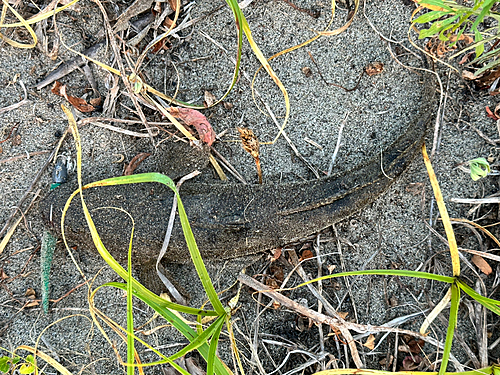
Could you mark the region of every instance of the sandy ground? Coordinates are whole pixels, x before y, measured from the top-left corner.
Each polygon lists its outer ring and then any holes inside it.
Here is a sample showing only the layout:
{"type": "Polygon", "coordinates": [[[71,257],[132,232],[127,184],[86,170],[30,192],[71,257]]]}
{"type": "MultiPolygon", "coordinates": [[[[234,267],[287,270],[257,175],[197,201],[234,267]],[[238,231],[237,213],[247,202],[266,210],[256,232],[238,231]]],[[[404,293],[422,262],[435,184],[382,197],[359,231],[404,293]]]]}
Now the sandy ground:
{"type": "MultiPolygon", "coordinates": [[[[381,34],[410,48],[407,38],[408,21],[415,6],[383,0],[366,2],[366,18],[361,8],[350,28],[339,36],[321,38],[308,46],[274,60],[271,64],[289,92],[292,111],[286,132],[301,154],[322,174],[327,172],[345,114],[347,119],[333,171],[342,173],[376,155],[396,138],[423,109],[418,75],[401,66],[421,66],[420,60],[397,45],[391,46],[399,61],[392,57],[384,41],[369,24],[368,19],[381,34]],[[358,90],[350,92],[325,84],[309,56],[310,51],[326,80],[351,88],[368,63],[383,62],[383,74],[362,78],[358,90]]],[[[19,226],[0,259],[3,272],[0,294],[0,346],[10,351],[21,344],[32,345],[41,337],[40,347],[73,371],[103,374],[123,372],[110,345],[89,321],[87,287],[82,287],[52,306],[46,316],[38,306],[24,307],[29,300],[24,295],[30,287],[40,296],[40,261],[39,248],[43,227],[35,205],[19,226]]],[[[321,234],[319,238],[300,245],[296,249],[318,247],[325,256],[324,274],[329,266],[342,270],[388,268],[432,270],[443,274],[451,274],[445,245],[425,225],[431,215],[434,228],[442,234],[424,164],[419,156],[401,179],[368,208],[321,234]]],[[[219,97],[227,90],[232,74],[235,40],[232,14],[223,1],[190,3],[190,18],[204,17],[171,39],[173,49],[155,56],[144,69],[151,86],[173,94],[179,78],[179,99],[201,103],[206,90],[219,97]],[[205,34],[224,47],[226,52],[204,36],[205,34]],[[179,76],[171,67],[174,62],[179,76]]],[[[498,160],[498,147],[487,144],[474,127],[493,139],[498,138],[494,121],[486,117],[485,106],[495,107],[496,99],[483,92],[470,91],[470,85],[441,67],[442,80],[448,94],[440,142],[434,165],[451,217],[497,219],[497,207],[484,206],[469,215],[470,206],[450,203],[450,197],[479,198],[498,191],[496,176],[475,182],[456,165],[476,157],[491,157],[494,163],[498,160]]],[[[59,105],[65,102],[45,89],[28,89],[28,102],[18,109],[0,114],[0,139],[6,139],[14,128],[13,137],[0,145],[0,224],[5,222],[47,158],[48,153],[8,162],[14,156],[52,149],[67,123],[59,105]]],[[[398,316],[427,311],[444,295],[443,286],[393,278],[369,277],[326,283],[324,294],[340,312],[349,312],[349,319],[366,324],[382,324],[398,316]]],[[[249,289],[243,288],[240,308],[235,314],[239,343],[248,369],[252,368],[248,337],[254,339],[254,329],[258,326],[259,356],[265,372],[271,372],[289,355],[280,373],[290,372],[308,359],[294,349],[319,354],[318,328],[286,309],[265,311],[256,325],[257,306],[249,289]]],[[[249,80],[260,65],[245,42],[242,64],[242,75],[226,102],[231,104],[204,111],[217,133],[225,132],[216,147],[249,182],[256,183],[254,160],[239,147],[236,126],[251,127],[262,142],[272,140],[278,132],[275,124],[254,106],[249,80]]],[[[323,29],[331,16],[327,1],[296,1],[296,5],[321,12],[317,20],[278,0],[258,0],[244,10],[255,39],[266,57],[314,36],[314,31],[323,29]]],[[[115,163],[121,153],[128,162],[139,151],[153,152],[153,156],[139,168],[140,172],[157,170],[159,162],[151,142],[89,125],[82,128],[84,182],[122,174],[123,163],[115,163]]],[[[33,87],[57,64],[37,50],[17,50],[5,44],[0,45],[0,109],[22,99],[22,91],[16,80],[33,87]]],[[[260,148],[265,181],[281,182],[315,178],[306,165],[295,156],[282,136],[276,144],[260,148]]],[[[66,43],[80,50],[94,43],[102,25],[96,4],[82,0],[77,9],[57,16],[66,43]]],[[[83,281],[63,246],[58,245],[51,273],[51,298],[58,299],[83,281]]],[[[75,253],[78,264],[89,278],[99,273],[94,285],[120,280],[92,250],[80,246],[75,253]]],[[[121,324],[125,324],[125,298],[121,292],[108,288],[98,292],[97,303],[100,309],[121,324]]],[[[191,296],[191,306],[198,306],[204,301],[189,265],[173,265],[168,269],[191,296]]],[[[208,265],[218,291],[231,285],[246,260],[208,265]]],[[[284,114],[284,101],[268,76],[260,72],[255,87],[280,119],[284,114]]],[[[401,342],[389,335],[373,352],[358,344],[363,359],[368,367],[385,368],[379,362],[401,342]]],[[[184,340],[169,329],[160,329],[142,337],[166,353],[184,340]]],[[[337,339],[324,326],[326,350],[338,366],[353,366],[337,339]]],[[[473,351],[477,350],[474,322],[465,306],[461,312],[458,332],[473,351]]],[[[481,250],[494,248],[487,241],[480,243],[469,229],[456,226],[459,247],[481,250]]],[[[163,324],[145,305],[136,303],[136,325],[148,330],[163,324]]],[[[82,96],[88,83],[79,70],[61,80],[75,96],[82,96]]],[[[249,275],[291,271],[284,260],[269,270],[266,256],[246,270],[249,275]]],[[[118,98],[116,118],[131,118],[131,102],[123,95],[118,98]]],[[[288,292],[288,296],[317,309],[317,301],[304,290],[288,292]]],[[[93,71],[102,96],[108,93],[109,75],[93,66],[93,71]]],[[[498,321],[488,314],[489,344],[499,339],[498,321]]],[[[34,190],[42,196],[49,191],[51,166],[34,190]]],[[[457,341],[452,352],[466,368],[474,367],[457,341]]],[[[348,11],[340,4],[332,30],[343,23],[348,11]]],[[[483,280],[490,289],[499,270],[496,263],[491,262],[494,272],[483,280]]],[[[217,177],[211,168],[205,168],[199,180],[214,181],[217,177]]],[[[226,336],[219,351],[223,360],[231,360],[226,336]]],[[[432,334],[442,342],[446,327],[438,322],[432,334]]],[[[423,319],[420,315],[402,327],[417,330],[423,319]]],[[[68,139],[62,150],[74,159],[74,145],[68,139]]],[[[314,261],[305,263],[306,271],[315,276],[318,269],[314,261]]],[[[497,345],[489,353],[491,361],[498,361],[500,353],[497,345]]],[[[110,335],[123,356],[124,346],[117,336],[110,335]]],[[[157,359],[150,352],[140,349],[144,361],[157,359]]],[[[160,115],[145,109],[150,120],[161,121],[160,115]]],[[[464,270],[472,286],[477,278],[469,269],[464,270]]],[[[426,346],[423,352],[433,360],[434,347],[426,346]]],[[[395,369],[400,367],[405,354],[399,352],[395,369]]],[[[72,56],[62,48],[60,59],[67,60],[72,56]]],[[[110,54],[102,51],[101,60],[110,62],[110,54]]],[[[321,370],[318,362],[306,371],[321,370]]],[[[146,372],[162,374],[159,366],[146,372]]],[[[163,131],[155,141],[169,137],[163,131]]],[[[129,126],[129,130],[140,131],[140,126],[129,126]]],[[[491,297],[500,297],[497,287],[491,297]]],[[[427,144],[432,144],[431,128],[427,144]]],[[[289,285],[299,281],[295,275],[289,285]]],[[[234,290],[224,297],[232,298],[234,290]]],[[[26,38],[20,31],[15,36],[26,38]]]]}

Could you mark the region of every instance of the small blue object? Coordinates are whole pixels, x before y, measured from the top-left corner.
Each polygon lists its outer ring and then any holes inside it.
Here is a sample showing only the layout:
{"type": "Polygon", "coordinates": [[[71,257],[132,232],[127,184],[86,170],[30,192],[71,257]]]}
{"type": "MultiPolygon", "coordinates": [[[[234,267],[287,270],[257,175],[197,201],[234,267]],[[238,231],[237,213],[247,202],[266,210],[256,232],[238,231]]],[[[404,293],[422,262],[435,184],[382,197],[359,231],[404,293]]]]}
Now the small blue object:
{"type": "Polygon", "coordinates": [[[66,182],[68,177],[68,172],[66,164],[63,158],[59,158],[61,159],[58,159],[54,168],[52,178],[54,184],[61,184],[66,182]]]}

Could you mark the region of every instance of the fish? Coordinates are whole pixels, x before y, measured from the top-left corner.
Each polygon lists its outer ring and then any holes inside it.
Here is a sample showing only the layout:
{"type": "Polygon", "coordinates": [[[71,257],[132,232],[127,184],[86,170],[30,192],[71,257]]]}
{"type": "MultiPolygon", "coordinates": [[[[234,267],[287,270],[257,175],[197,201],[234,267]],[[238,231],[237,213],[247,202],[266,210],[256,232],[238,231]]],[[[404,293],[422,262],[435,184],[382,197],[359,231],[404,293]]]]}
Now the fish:
{"type": "MultiPolygon", "coordinates": [[[[216,260],[230,259],[254,254],[295,242],[347,218],[373,202],[393,184],[409,166],[421,149],[427,129],[433,117],[435,87],[432,80],[426,75],[422,102],[404,132],[380,154],[346,172],[314,180],[288,183],[241,184],[231,183],[206,183],[186,182],[179,192],[201,254],[207,260],[216,260]]],[[[83,194],[104,244],[114,257],[121,260],[126,259],[131,227],[126,215],[115,210],[94,210],[100,207],[120,207],[131,214],[135,221],[133,248],[134,264],[148,264],[157,257],[163,243],[173,199],[173,192],[167,187],[151,183],[92,188],[85,190],[83,194]]],[[[53,190],[40,202],[39,211],[46,226],[56,235],[61,235],[60,221],[62,209],[71,193],[78,188],[76,184],[68,183],[53,190]]],[[[94,247],[79,200],[74,200],[69,209],[65,221],[65,234],[69,242],[94,247]]],[[[178,218],[176,218],[167,252],[163,260],[172,263],[185,263],[191,259],[178,218]]]]}

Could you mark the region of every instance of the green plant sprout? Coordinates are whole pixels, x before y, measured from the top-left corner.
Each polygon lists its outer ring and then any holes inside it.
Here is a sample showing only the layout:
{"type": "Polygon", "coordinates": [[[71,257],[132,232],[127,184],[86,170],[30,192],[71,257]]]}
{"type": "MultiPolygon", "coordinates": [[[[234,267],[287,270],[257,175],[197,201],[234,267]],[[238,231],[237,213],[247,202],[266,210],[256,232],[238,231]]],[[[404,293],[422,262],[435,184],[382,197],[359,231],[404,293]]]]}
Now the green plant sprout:
{"type": "Polygon", "coordinates": [[[478,158],[468,161],[468,163],[470,167],[470,175],[473,181],[476,181],[487,176],[490,173],[491,169],[489,164],[487,160],[486,159],[481,157],[482,158],[478,158]]]}
{"type": "Polygon", "coordinates": [[[13,357],[5,356],[0,357],[0,373],[7,373],[16,371],[20,374],[31,374],[35,372],[35,361],[34,356],[30,354],[25,358],[23,362],[21,362],[21,358],[15,355],[11,356],[13,357]]]}
{"type": "MultiPolygon", "coordinates": [[[[486,54],[480,59],[485,50],[485,44],[500,38],[500,30],[498,25],[490,29],[480,30],[479,25],[485,21],[488,17],[497,21],[500,25],[500,14],[492,9],[499,0],[475,0],[473,8],[461,5],[454,1],[444,0],[419,0],[418,3],[423,7],[431,10],[412,21],[412,25],[431,23],[430,28],[419,30],[419,39],[436,36],[443,42],[451,41],[451,47],[455,46],[462,35],[466,32],[470,32],[474,34],[474,43],[459,52],[462,53],[470,49],[475,49],[476,59],[471,63],[475,63],[494,59],[500,52],[500,48],[493,49],[486,54]]],[[[476,72],[476,76],[485,70],[497,66],[500,62],[495,60],[485,66],[476,72]]],[[[457,54],[451,57],[456,58],[457,54]]]]}

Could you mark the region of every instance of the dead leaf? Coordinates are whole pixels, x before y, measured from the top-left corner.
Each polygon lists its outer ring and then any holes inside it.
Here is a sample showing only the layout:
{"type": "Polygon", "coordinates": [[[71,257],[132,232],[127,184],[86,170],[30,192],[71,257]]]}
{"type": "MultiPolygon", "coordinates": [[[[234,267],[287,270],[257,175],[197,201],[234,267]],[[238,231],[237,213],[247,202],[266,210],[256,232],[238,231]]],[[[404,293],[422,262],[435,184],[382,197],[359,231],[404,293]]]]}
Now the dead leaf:
{"type": "Polygon", "coordinates": [[[225,109],[227,110],[231,110],[234,106],[232,103],[228,102],[224,102],[222,103],[225,109]]]}
{"type": "Polygon", "coordinates": [[[100,97],[96,98],[91,98],[89,101],[90,104],[95,107],[98,107],[102,105],[102,98],[100,97]]]}
{"type": "Polygon", "coordinates": [[[134,157],[126,167],[123,173],[124,176],[128,176],[132,175],[135,170],[145,159],[151,155],[150,153],[140,153],[135,156],[134,157]]]}
{"type": "Polygon", "coordinates": [[[335,269],[336,269],[336,265],[328,265],[327,268],[330,274],[332,274],[335,269]]]}
{"type": "Polygon", "coordinates": [[[415,339],[411,339],[407,344],[409,348],[411,353],[417,354],[421,353],[422,349],[425,344],[425,341],[421,339],[417,340],[415,339]]]}
{"type": "MultiPolygon", "coordinates": [[[[458,39],[460,41],[462,41],[467,44],[470,44],[474,42],[474,39],[468,35],[466,34],[461,34],[459,38],[458,39]]],[[[455,35],[451,35],[449,38],[449,42],[455,42],[457,39],[457,36],[455,35]]]]}
{"type": "Polygon", "coordinates": [[[420,363],[422,362],[422,357],[421,357],[417,355],[412,355],[414,356],[406,356],[403,361],[403,366],[404,370],[408,371],[412,371],[418,368],[420,363]]]}
{"type": "Polygon", "coordinates": [[[494,119],[495,121],[500,119],[490,110],[489,106],[486,106],[485,109],[487,113],[487,117],[494,119]]]}
{"type": "Polygon", "coordinates": [[[176,27],[176,24],[174,24],[173,20],[168,17],[166,17],[163,23],[163,24],[165,27],[170,29],[171,28],[176,27]]]}
{"type": "Polygon", "coordinates": [[[379,364],[383,366],[388,365],[386,366],[390,366],[393,362],[394,357],[392,355],[388,355],[390,356],[386,357],[379,361],[379,364]]]}
{"type": "Polygon", "coordinates": [[[177,8],[177,5],[176,0],[168,0],[169,5],[171,9],[175,12],[177,8]]]}
{"type": "Polygon", "coordinates": [[[284,272],[282,267],[277,265],[278,264],[271,264],[269,268],[269,272],[271,276],[275,278],[279,283],[283,282],[284,278],[284,272]]]}
{"type": "Polygon", "coordinates": [[[30,299],[34,299],[36,298],[36,294],[33,288],[28,288],[25,293],[25,296],[30,299]]]}
{"type": "Polygon", "coordinates": [[[308,67],[303,67],[301,70],[304,75],[308,78],[312,76],[313,74],[312,70],[308,67]]]}
{"type": "Polygon", "coordinates": [[[365,73],[369,76],[377,75],[382,73],[384,69],[384,64],[381,62],[375,62],[368,64],[365,68],[365,73]]]}
{"type": "Polygon", "coordinates": [[[54,94],[65,98],[69,103],[79,111],[85,113],[94,111],[95,107],[85,101],[84,99],[75,97],[67,94],[66,89],[66,85],[62,85],[59,81],[55,81],[53,86],[51,90],[54,94]]]}
{"type": "Polygon", "coordinates": [[[217,100],[217,98],[211,92],[207,91],[205,91],[204,94],[204,103],[205,107],[212,107],[217,100]]]}
{"type": "Polygon", "coordinates": [[[345,320],[347,317],[349,313],[347,312],[337,312],[338,316],[341,318],[345,320]]]}
{"type": "Polygon", "coordinates": [[[260,146],[257,138],[251,129],[246,128],[242,127],[238,127],[237,130],[239,131],[243,149],[251,155],[254,159],[256,164],[259,181],[259,184],[262,184],[262,174],[259,155],[259,150],[260,146]]]}
{"type": "Polygon", "coordinates": [[[273,262],[277,260],[281,257],[282,253],[282,248],[280,247],[271,251],[272,253],[272,257],[270,259],[271,262],[273,262]]]}
{"type": "Polygon", "coordinates": [[[313,258],[314,255],[313,254],[311,251],[312,250],[304,250],[302,253],[300,258],[299,261],[303,261],[304,260],[313,258]]]}
{"type": "Polygon", "coordinates": [[[491,274],[492,273],[492,269],[485,259],[478,255],[474,255],[471,260],[480,270],[482,272],[487,275],[491,274]]]}
{"type": "Polygon", "coordinates": [[[34,307],[39,305],[39,302],[37,301],[31,301],[27,303],[24,306],[25,308],[34,307]]]}
{"type": "Polygon", "coordinates": [[[194,126],[197,131],[201,141],[211,146],[215,140],[216,135],[212,127],[205,116],[200,112],[196,110],[187,108],[177,108],[171,107],[170,112],[173,116],[182,120],[186,125],[194,126]]]}
{"type": "Polygon", "coordinates": [[[20,134],[16,134],[15,136],[11,138],[11,142],[13,146],[17,146],[21,144],[21,138],[20,134]]]}
{"type": "Polygon", "coordinates": [[[370,334],[367,339],[365,343],[363,344],[361,344],[371,350],[373,350],[375,346],[375,336],[371,334],[370,334]]]}
{"type": "Polygon", "coordinates": [[[0,278],[1,280],[5,280],[9,278],[7,274],[5,272],[3,268],[1,268],[0,271],[0,278]]]}
{"type": "Polygon", "coordinates": [[[280,286],[277,281],[273,278],[269,278],[268,276],[265,281],[265,285],[269,287],[269,288],[275,290],[273,289],[278,289],[280,286]]]}
{"type": "Polygon", "coordinates": [[[475,74],[469,71],[465,70],[463,71],[462,72],[462,78],[463,78],[467,80],[475,80],[478,78],[474,75],[475,74]]]}

